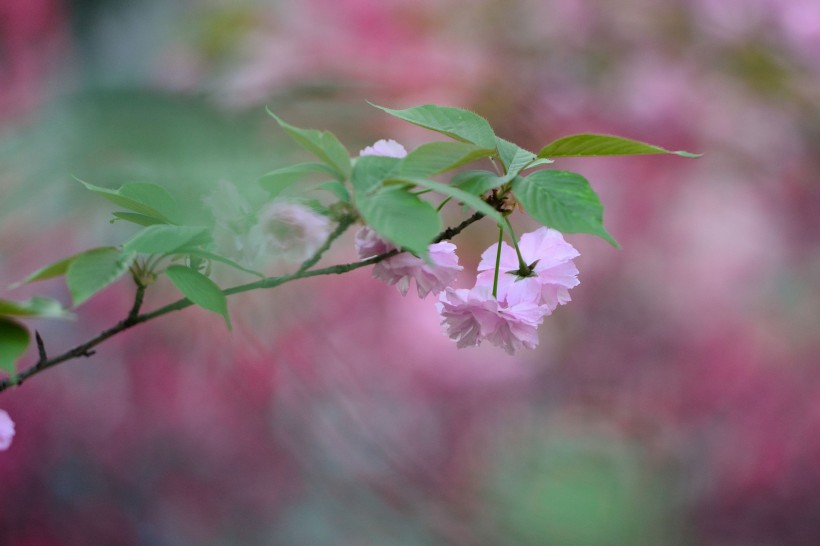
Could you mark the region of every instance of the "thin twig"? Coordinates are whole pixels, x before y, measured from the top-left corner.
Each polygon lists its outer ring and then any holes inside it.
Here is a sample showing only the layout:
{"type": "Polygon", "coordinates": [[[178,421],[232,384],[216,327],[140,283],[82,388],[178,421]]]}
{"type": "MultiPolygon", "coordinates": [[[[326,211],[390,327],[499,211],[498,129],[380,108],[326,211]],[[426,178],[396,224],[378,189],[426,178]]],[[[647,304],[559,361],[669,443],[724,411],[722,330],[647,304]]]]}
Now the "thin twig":
{"type": "MultiPolygon", "coordinates": [[[[0,392],[21,384],[30,377],[66,361],[81,357],[87,357],[94,354],[93,348],[111,337],[132,327],[175,311],[182,310],[194,304],[186,298],[181,299],[148,313],[139,314],[146,286],[138,283],[134,304],[125,319],[91,339],[58,356],[44,360],[45,353],[44,348],[40,354],[40,358],[37,363],[21,372],[14,377],[0,380],[0,392]]],[[[404,251],[397,249],[362,261],[338,265],[307,271],[305,265],[315,258],[313,264],[317,262],[326,249],[324,244],[312,258],[305,262],[297,273],[276,277],[272,277],[226,289],[221,292],[227,296],[253,290],[273,288],[294,280],[324,275],[341,274],[377,263],[404,251]]],[[[433,242],[439,242],[453,238],[471,224],[483,218],[484,214],[476,213],[455,227],[448,228],[438,235],[433,242]]],[[[330,237],[336,238],[350,225],[351,221],[340,231],[342,222],[330,237]]]]}
{"type": "Polygon", "coordinates": [[[304,262],[302,264],[298,270],[299,273],[306,271],[320,260],[323,254],[329,249],[333,242],[343,234],[355,220],[355,217],[346,214],[339,222],[336,228],[328,237],[322,246],[309,258],[304,262]]]}

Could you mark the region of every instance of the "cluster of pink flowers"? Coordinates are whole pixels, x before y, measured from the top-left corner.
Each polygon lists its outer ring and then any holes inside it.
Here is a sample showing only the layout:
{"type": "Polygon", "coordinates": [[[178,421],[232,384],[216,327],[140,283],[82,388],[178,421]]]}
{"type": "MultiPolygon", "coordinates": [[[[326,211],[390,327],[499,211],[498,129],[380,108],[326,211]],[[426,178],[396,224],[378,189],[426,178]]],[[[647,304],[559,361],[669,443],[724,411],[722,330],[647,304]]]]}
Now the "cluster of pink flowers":
{"type": "MultiPolygon", "coordinates": [[[[411,279],[415,280],[419,297],[423,298],[432,293],[439,296],[437,307],[447,334],[460,348],[479,345],[484,339],[512,354],[523,348],[532,349],[538,345],[537,328],[557,307],[570,301],[569,290],[579,284],[578,271],[572,260],[580,253],[556,230],[543,227],[521,237],[518,245],[524,264],[532,270],[526,278],[516,275],[522,265],[514,248],[502,242],[499,257],[497,244],[490,247],[482,254],[475,286],[471,289],[456,289],[451,286],[462,269],[455,254],[456,246],[448,241],[429,245],[430,264],[406,251],[381,261],[374,265],[373,276],[397,287],[406,296],[411,279]],[[499,271],[495,296],[493,290],[496,267],[499,271]]],[[[358,256],[364,260],[397,249],[369,227],[364,227],[357,233],[355,241],[358,256]]],[[[380,140],[360,152],[360,156],[371,155],[403,158],[407,153],[403,146],[392,140],[380,140]]]]}
{"type": "Polygon", "coordinates": [[[484,339],[512,354],[523,348],[532,349],[538,344],[537,328],[546,316],[552,313],[558,305],[570,302],[569,290],[579,284],[577,267],[571,261],[580,254],[558,231],[543,227],[521,237],[519,248],[524,262],[532,268],[531,276],[521,277],[515,274],[521,267],[515,249],[503,242],[501,249],[496,295],[492,294],[496,268],[497,244],[490,247],[483,253],[475,286],[471,290],[447,288],[439,298],[438,309],[447,333],[461,347],[478,346],[484,339]]]}
{"type": "MultiPolygon", "coordinates": [[[[431,264],[409,253],[402,253],[378,262],[374,267],[373,276],[390,284],[395,284],[403,296],[407,293],[411,280],[415,280],[419,298],[425,298],[428,293],[439,294],[437,307],[447,334],[459,347],[478,346],[484,339],[512,354],[523,348],[532,349],[538,345],[537,328],[557,307],[570,301],[569,290],[579,284],[577,268],[572,260],[580,254],[558,231],[543,227],[520,238],[519,246],[523,259],[532,269],[531,276],[521,278],[515,274],[520,268],[516,251],[506,243],[502,243],[496,292],[494,297],[493,290],[498,245],[488,248],[482,255],[475,286],[471,289],[456,289],[451,286],[462,269],[458,264],[455,245],[448,242],[432,244],[429,248],[431,264]]],[[[359,257],[365,259],[392,251],[395,247],[381,238],[370,227],[364,227],[356,235],[356,246],[359,257]]]]}

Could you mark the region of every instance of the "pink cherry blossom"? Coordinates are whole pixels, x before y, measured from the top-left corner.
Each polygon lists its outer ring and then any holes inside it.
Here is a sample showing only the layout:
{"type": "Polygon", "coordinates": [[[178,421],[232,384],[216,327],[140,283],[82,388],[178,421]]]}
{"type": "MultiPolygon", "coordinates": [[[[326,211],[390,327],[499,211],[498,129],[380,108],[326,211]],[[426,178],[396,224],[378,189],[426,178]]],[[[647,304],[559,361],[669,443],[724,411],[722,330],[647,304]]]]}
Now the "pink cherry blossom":
{"type": "Polygon", "coordinates": [[[259,227],[255,225],[256,219],[250,203],[243,197],[235,185],[224,180],[220,180],[214,190],[203,198],[203,202],[209,210],[214,219],[214,224],[212,235],[219,253],[252,267],[257,265],[262,255],[264,248],[264,242],[259,227]]]}
{"type": "Polygon", "coordinates": [[[399,158],[404,158],[407,154],[406,149],[399,143],[391,139],[380,139],[371,146],[369,146],[360,151],[359,156],[381,156],[399,158]]]}
{"type": "Polygon", "coordinates": [[[281,257],[293,261],[303,261],[313,255],[326,240],[331,230],[331,224],[328,218],[315,212],[311,209],[298,203],[283,201],[275,201],[259,212],[258,225],[264,239],[267,252],[276,257],[281,257]]]}
{"type": "MultiPolygon", "coordinates": [[[[448,241],[429,245],[428,249],[432,263],[427,263],[420,258],[405,252],[378,262],[373,268],[373,276],[390,284],[395,284],[402,295],[406,295],[411,279],[415,280],[419,297],[424,298],[431,292],[437,295],[453,282],[463,267],[458,264],[458,257],[455,253],[456,246],[448,241]]],[[[364,227],[356,234],[356,246],[359,257],[365,259],[394,250],[395,246],[381,239],[375,231],[368,227],[364,227]]]]}
{"type": "Polygon", "coordinates": [[[355,237],[355,245],[357,253],[360,259],[365,259],[386,253],[397,248],[379,236],[377,232],[369,227],[365,226],[358,231],[355,237]]]}
{"type": "Polygon", "coordinates": [[[15,433],[15,425],[13,421],[5,410],[0,410],[0,451],[7,450],[10,446],[15,433]]]}
{"type": "Polygon", "coordinates": [[[537,327],[548,312],[547,306],[535,303],[540,296],[537,286],[534,291],[521,290],[505,302],[501,302],[492,295],[491,288],[486,286],[477,286],[472,289],[448,289],[440,295],[437,306],[448,336],[456,342],[458,347],[478,346],[484,340],[502,348],[510,355],[523,348],[532,349],[538,345],[537,327]]]}
{"type": "MultiPolygon", "coordinates": [[[[530,292],[536,287],[540,288],[540,304],[546,305],[550,314],[558,306],[571,301],[569,290],[581,282],[577,279],[578,271],[572,260],[580,255],[572,245],[565,241],[561,233],[553,229],[542,227],[532,232],[522,235],[519,241],[519,247],[522,256],[527,265],[537,262],[534,268],[536,276],[522,279],[506,272],[519,270],[520,266],[515,249],[502,242],[497,294],[501,301],[519,292],[530,292]]],[[[497,244],[487,249],[482,255],[478,268],[477,285],[492,287],[497,253],[497,244]]],[[[520,294],[513,297],[521,298],[520,294]]]]}

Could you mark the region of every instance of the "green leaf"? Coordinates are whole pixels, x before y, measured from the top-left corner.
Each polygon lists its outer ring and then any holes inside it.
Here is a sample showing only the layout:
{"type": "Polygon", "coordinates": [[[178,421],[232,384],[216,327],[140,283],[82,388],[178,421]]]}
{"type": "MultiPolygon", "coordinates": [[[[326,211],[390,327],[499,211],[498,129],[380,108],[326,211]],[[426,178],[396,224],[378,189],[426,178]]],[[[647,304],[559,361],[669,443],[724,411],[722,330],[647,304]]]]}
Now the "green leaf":
{"type": "Polygon", "coordinates": [[[701,155],[683,151],[670,151],[657,146],[617,136],[597,134],[578,134],[561,138],[542,148],[538,155],[539,158],[556,157],[601,156],[634,155],[657,154],[672,154],[695,159],[701,155]]]}
{"type": "Polygon", "coordinates": [[[75,307],[83,303],[92,296],[118,279],[128,270],[135,257],[133,253],[124,253],[112,247],[103,247],[80,254],[71,261],[66,273],[66,281],[75,307]]]}
{"type": "Polygon", "coordinates": [[[535,154],[515,144],[497,137],[497,147],[500,159],[506,171],[505,181],[509,182],[519,174],[526,168],[553,162],[548,159],[537,159],[535,154]]]}
{"type": "Polygon", "coordinates": [[[382,236],[397,246],[408,250],[419,256],[426,258],[428,254],[428,246],[441,230],[441,221],[435,209],[427,202],[422,200],[401,187],[383,188],[373,196],[358,202],[359,210],[366,223],[382,236]]]}
{"type": "Polygon", "coordinates": [[[115,218],[110,221],[111,224],[118,220],[122,220],[143,226],[150,226],[164,223],[163,221],[157,218],[137,213],[117,211],[112,213],[115,218]]]}
{"type": "Polygon", "coordinates": [[[354,191],[354,199],[358,199],[358,195],[372,193],[381,186],[384,180],[398,174],[400,164],[400,160],[392,157],[376,156],[364,156],[358,158],[353,169],[351,180],[354,191]]]}
{"type": "Polygon", "coordinates": [[[227,299],[221,290],[212,280],[191,268],[179,265],[171,265],[164,271],[179,291],[193,303],[207,310],[217,313],[223,317],[229,330],[232,329],[227,307],[227,299]]]}
{"type": "Polygon", "coordinates": [[[398,182],[411,184],[423,187],[453,198],[461,202],[475,210],[496,221],[496,223],[506,229],[507,223],[502,215],[495,209],[478,197],[461,189],[427,179],[409,178],[404,177],[387,180],[386,183],[398,182]]]}
{"type": "Polygon", "coordinates": [[[127,253],[156,254],[169,254],[183,247],[204,243],[208,241],[207,229],[199,227],[168,225],[155,225],[147,227],[139,232],[123,245],[123,251],[127,253]]]}
{"type": "Polygon", "coordinates": [[[179,217],[179,207],[174,197],[163,186],[151,183],[127,183],[120,187],[119,194],[124,197],[132,199],[142,204],[150,207],[158,211],[165,217],[173,220],[179,217]]]}
{"type": "Polygon", "coordinates": [[[28,346],[30,339],[29,333],[26,328],[16,321],[0,317],[0,369],[6,371],[13,379],[16,375],[15,361],[24,354],[28,346]]]}
{"type": "Polygon", "coordinates": [[[86,251],[81,252],[58,261],[37,270],[26,277],[22,280],[11,285],[10,288],[14,288],[24,284],[65,275],[72,262],[79,257],[84,255],[102,250],[113,249],[113,247],[97,247],[86,251]]]}
{"type": "Polygon", "coordinates": [[[264,175],[259,179],[258,183],[274,197],[278,195],[287,188],[309,174],[316,173],[320,173],[329,174],[335,178],[339,177],[337,170],[322,163],[302,163],[274,170],[264,175]]]}
{"type": "Polygon", "coordinates": [[[419,146],[402,159],[399,167],[401,176],[408,177],[418,177],[423,178],[444,172],[481,158],[490,156],[495,153],[495,149],[484,149],[472,144],[457,142],[433,142],[419,146]]]}
{"type": "Polygon", "coordinates": [[[72,316],[58,301],[50,298],[38,296],[35,296],[23,302],[10,300],[0,299],[0,315],[10,316],[31,317],[58,318],[67,318],[72,316]]]}
{"type": "Polygon", "coordinates": [[[177,250],[181,255],[182,253],[208,259],[209,260],[222,263],[238,270],[251,274],[260,278],[264,278],[265,275],[257,271],[247,268],[232,260],[223,256],[197,248],[182,248],[177,250]]]}
{"type": "Polygon", "coordinates": [[[337,181],[329,181],[319,185],[313,189],[327,191],[338,197],[341,202],[346,203],[351,203],[351,196],[344,184],[337,181]]]}
{"type": "Polygon", "coordinates": [[[428,255],[428,246],[441,230],[441,221],[438,214],[431,204],[414,195],[402,186],[383,187],[382,183],[395,169],[398,162],[395,158],[372,156],[359,157],[352,174],[355,204],[365,222],[383,237],[397,246],[408,250],[426,259],[428,255]]]}
{"type": "Polygon", "coordinates": [[[65,274],[72,261],[83,254],[104,248],[113,248],[111,247],[100,247],[73,255],[43,267],[30,274],[20,281],[16,282],[9,287],[15,288],[24,284],[56,277],[61,276],[65,274]]]}
{"type": "Polygon", "coordinates": [[[492,149],[496,147],[495,135],[492,128],[486,119],[470,111],[451,107],[438,106],[429,104],[402,110],[391,109],[370,103],[374,107],[378,108],[393,116],[411,123],[440,133],[459,141],[475,144],[481,148],[492,149]]]}
{"type": "Polygon", "coordinates": [[[620,246],[603,227],[603,207],[598,197],[585,178],[575,173],[555,170],[536,171],[525,178],[518,177],[513,181],[512,190],[514,195],[532,217],[544,225],[566,233],[587,233],[600,236],[616,247],[620,246]]]}
{"type": "Polygon", "coordinates": [[[333,168],[338,178],[344,180],[350,176],[351,169],[349,152],[336,136],[329,132],[310,129],[304,129],[293,126],[285,122],[268,109],[267,111],[277,122],[295,141],[333,168]]]}
{"type": "Polygon", "coordinates": [[[134,212],[157,219],[164,223],[176,223],[173,219],[176,215],[176,205],[173,199],[163,187],[154,184],[140,183],[125,184],[118,190],[103,188],[77,179],[89,190],[122,207],[134,212]]]}
{"type": "Polygon", "coordinates": [[[481,195],[502,185],[507,182],[504,177],[498,177],[494,172],[479,170],[465,171],[458,174],[451,179],[450,185],[473,195],[481,195]]]}

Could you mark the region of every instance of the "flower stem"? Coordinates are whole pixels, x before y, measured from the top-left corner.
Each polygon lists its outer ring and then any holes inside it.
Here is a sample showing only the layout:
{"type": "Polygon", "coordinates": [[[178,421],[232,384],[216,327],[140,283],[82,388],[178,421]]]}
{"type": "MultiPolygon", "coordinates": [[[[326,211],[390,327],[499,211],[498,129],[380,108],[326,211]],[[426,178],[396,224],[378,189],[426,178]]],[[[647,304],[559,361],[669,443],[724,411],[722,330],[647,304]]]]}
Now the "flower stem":
{"type": "Polygon", "coordinates": [[[497,300],[497,289],[499,276],[500,264],[501,251],[501,247],[503,240],[503,226],[499,226],[499,238],[497,246],[497,250],[495,267],[494,274],[492,294],[497,300]]]}
{"type": "Polygon", "coordinates": [[[509,229],[510,236],[518,258],[520,271],[523,271],[527,269],[528,265],[523,258],[518,245],[518,242],[513,229],[508,219],[505,218],[507,225],[509,229]]]}
{"type": "Polygon", "coordinates": [[[445,205],[452,199],[452,197],[448,197],[442,201],[438,206],[436,210],[438,212],[440,212],[445,205]]]}

